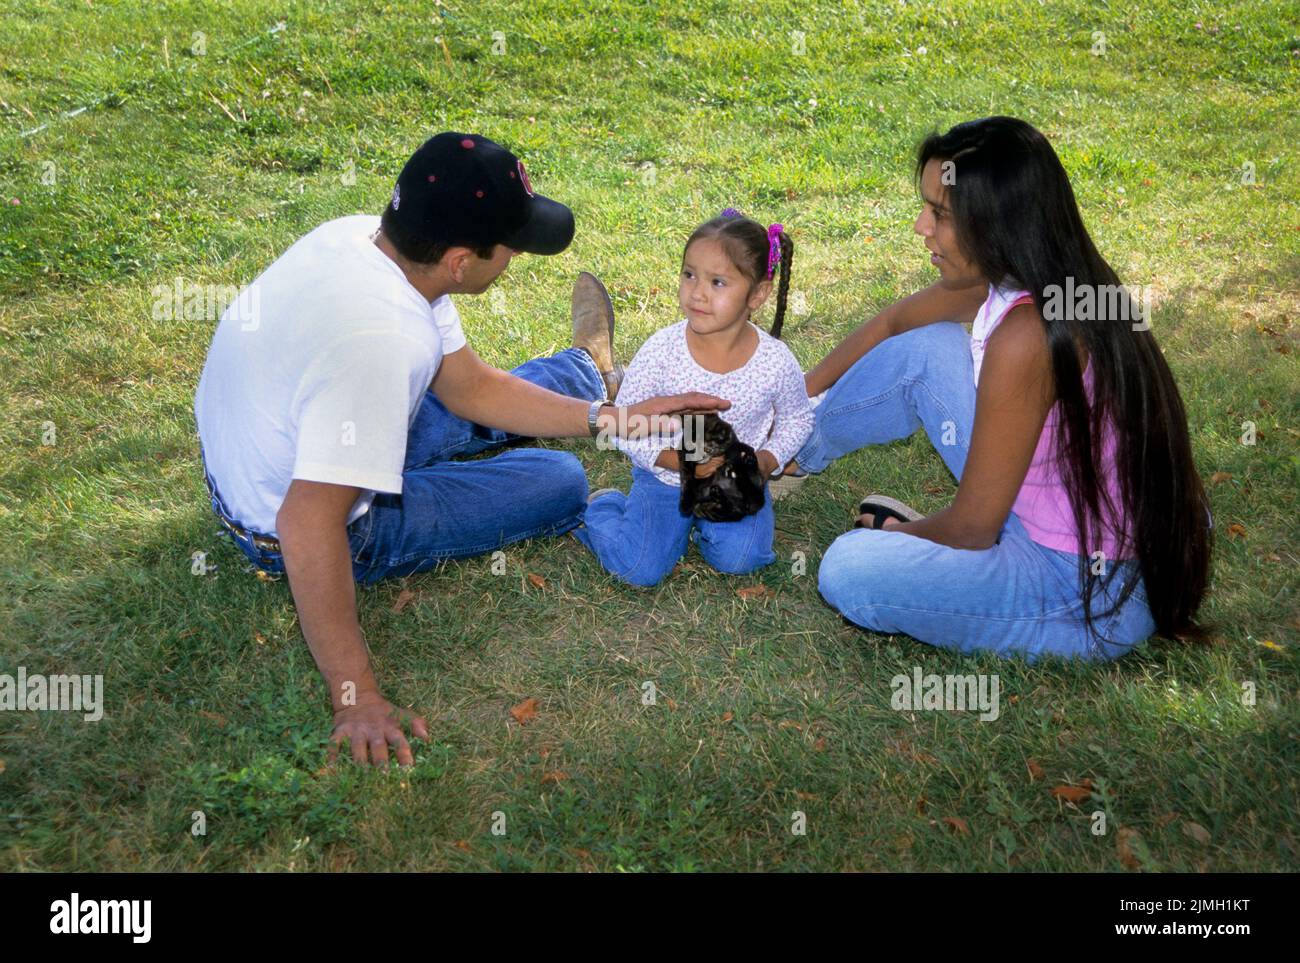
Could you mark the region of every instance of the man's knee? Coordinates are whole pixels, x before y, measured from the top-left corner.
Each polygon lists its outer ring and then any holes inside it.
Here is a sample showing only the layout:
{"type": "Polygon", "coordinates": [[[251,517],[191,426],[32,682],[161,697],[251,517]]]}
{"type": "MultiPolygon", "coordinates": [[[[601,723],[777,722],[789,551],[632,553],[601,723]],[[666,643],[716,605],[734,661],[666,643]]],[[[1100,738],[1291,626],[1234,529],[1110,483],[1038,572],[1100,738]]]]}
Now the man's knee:
{"type": "Polygon", "coordinates": [[[544,449],[534,449],[529,452],[530,470],[541,485],[532,493],[552,508],[558,517],[567,517],[585,510],[588,491],[588,483],[583,464],[571,453],[544,449]]]}

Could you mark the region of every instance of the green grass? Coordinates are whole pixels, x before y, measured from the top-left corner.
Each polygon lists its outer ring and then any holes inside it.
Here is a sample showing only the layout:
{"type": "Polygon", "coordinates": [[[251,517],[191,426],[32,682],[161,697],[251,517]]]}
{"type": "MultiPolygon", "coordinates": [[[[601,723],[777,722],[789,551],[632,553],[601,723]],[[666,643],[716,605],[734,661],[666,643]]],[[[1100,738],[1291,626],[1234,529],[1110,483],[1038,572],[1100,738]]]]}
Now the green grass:
{"type": "MultiPolygon", "coordinates": [[[[104,673],[107,717],[94,725],[62,712],[0,714],[0,868],[28,870],[383,869],[988,869],[1123,870],[1118,830],[1137,831],[1130,862],[1149,870],[1297,869],[1297,533],[1300,228],[1295,146],[1300,42],[1286,3],[1011,4],[692,4],[670,11],[623,0],[590,14],[558,2],[453,3],[439,25],[425,3],[2,2],[0,81],[0,671],[104,673]],[[929,130],[993,112],[1024,116],[1053,139],[1099,246],[1127,282],[1156,286],[1155,328],[1184,393],[1198,465],[1208,481],[1218,528],[1208,647],[1152,642],[1117,664],[1092,667],[971,659],[849,627],[818,599],[818,555],[846,526],[857,495],[882,489],[932,511],[950,499],[954,484],[924,438],[850,456],[779,507],[776,564],[753,578],[723,578],[692,553],[661,587],[643,592],[618,585],[569,537],[511,548],[504,577],[479,558],[361,592],[361,619],[390,697],[427,713],[435,736],[410,772],[320,771],[329,704],[299,631],[287,585],[249,576],[207,508],[191,408],[213,322],[152,320],[155,285],[245,283],[299,236],[327,217],[381,209],[402,162],[424,137],[443,128],[482,131],[523,155],[538,188],[573,205],[580,230],[563,256],[519,260],[502,280],[503,314],[486,297],[459,301],[472,345],[502,368],[566,346],[568,288],[579,269],[598,272],[615,295],[622,355],[674,318],[679,246],[694,225],[729,204],[788,227],[798,243],[793,279],[811,309],[786,323],[786,342],[810,366],[864,317],[932,276],[910,227],[918,206],[909,171],[915,142],[929,130]],[[892,711],[890,678],[913,670],[1000,674],[1003,716],[892,711]],[[1076,807],[1058,802],[1049,788],[1089,778],[1097,795],[1076,807]],[[521,729],[507,710],[529,696],[541,700],[539,718],[521,729]],[[204,578],[189,573],[191,552],[207,551],[220,569],[204,578]],[[761,583],[773,594],[746,602],[735,589],[761,583]],[[417,596],[399,615],[390,608],[403,587],[417,596]],[[1257,445],[1239,443],[1244,420],[1256,422],[1257,445]],[[492,30],[506,31],[506,55],[491,54],[492,30]],[[191,835],[193,812],[207,814],[207,836],[191,835]],[[1094,30],[1106,33],[1106,56],[1092,56],[1094,30]],[[658,705],[642,705],[644,682],[657,685],[658,705]],[[792,53],[792,30],[805,32],[806,55],[792,53]],[[1107,813],[1107,834],[1092,834],[1095,810],[1107,813]],[[807,835],[790,832],[795,811],[806,813],[807,835]]],[[[594,486],[628,483],[627,462],[580,442],[553,442],[581,456],[594,486]]]]}

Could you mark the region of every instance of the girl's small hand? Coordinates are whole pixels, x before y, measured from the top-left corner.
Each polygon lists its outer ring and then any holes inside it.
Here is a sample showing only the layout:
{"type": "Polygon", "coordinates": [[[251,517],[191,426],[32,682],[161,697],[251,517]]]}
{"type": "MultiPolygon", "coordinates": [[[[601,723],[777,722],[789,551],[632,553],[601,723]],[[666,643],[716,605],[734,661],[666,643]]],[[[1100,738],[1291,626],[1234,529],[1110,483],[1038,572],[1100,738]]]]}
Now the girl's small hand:
{"type": "Polygon", "coordinates": [[[695,463],[694,468],[694,473],[696,478],[702,478],[711,476],[724,462],[724,456],[719,455],[714,457],[703,463],[695,463]]]}

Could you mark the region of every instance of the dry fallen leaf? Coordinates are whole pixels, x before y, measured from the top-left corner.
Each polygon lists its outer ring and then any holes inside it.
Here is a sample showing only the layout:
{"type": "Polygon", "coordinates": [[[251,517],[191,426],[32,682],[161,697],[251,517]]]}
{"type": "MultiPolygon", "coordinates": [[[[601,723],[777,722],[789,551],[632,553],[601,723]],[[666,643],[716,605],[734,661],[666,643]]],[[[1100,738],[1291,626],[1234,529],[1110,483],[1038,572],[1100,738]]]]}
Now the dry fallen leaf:
{"type": "Polygon", "coordinates": [[[403,588],[392,606],[392,612],[400,614],[415,598],[415,593],[409,589],[403,588]]]}
{"type": "Polygon", "coordinates": [[[728,710],[722,716],[720,721],[724,723],[729,722],[734,718],[732,711],[728,710]]]}
{"type": "Polygon", "coordinates": [[[1120,828],[1117,834],[1117,851],[1120,859],[1124,866],[1131,870],[1141,870],[1141,864],[1134,852],[1134,844],[1142,840],[1136,830],[1128,827],[1120,828]]]}
{"type": "Polygon", "coordinates": [[[1035,781],[1044,777],[1045,773],[1040,764],[1035,759],[1027,759],[1027,766],[1031,781],[1035,781]]]}
{"type": "Polygon", "coordinates": [[[817,794],[800,791],[796,790],[796,797],[801,800],[810,801],[815,801],[819,798],[817,794]]]}
{"type": "Polygon", "coordinates": [[[459,849],[466,852],[470,852],[472,848],[470,843],[464,839],[459,839],[454,844],[455,848],[459,849]]]}
{"type": "Polygon", "coordinates": [[[1231,480],[1233,476],[1230,472],[1222,471],[1215,471],[1210,477],[1208,484],[1215,485],[1231,480]]]}
{"type": "Polygon", "coordinates": [[[826,748],[826,739],[823,737],[819,737],[814,743],[814,751],[823,752],[826,748]]]}
{"type": "Polygon", "coordinates": [[[671,711],[675,711],[678,709],[678,705],[674,699],[670,698],[666,698],[666,703],[671,711]]]}
{"type": "Polygon", "coordinates": [[[544,577],[535,573],[528,573],[528,579],[535,588],[542,589],[546,586],[546,581],[544,577]]]}
{"type": "Polygon", "coordinates": [[[916,814],[922,817],[925,813],[927,802],[926,798],[923,793],[917,800],[915,806],[916,814]]]}
{"type": "Polygon", "coordinates": [[[1228,537],[1233,539],[1246,537],[1247,531],[1242,524],[1234,522],[1227,527],[1226,533],[1228,537]]]}
{"type": "Polygon", "coordinates": [[[530,697],[517,705],[510,709],[510,714],[521,726],[533,720],[538,715],[538,700],[534,697],[530,697]]]}
{"type": "Polygon", "coordinates": [[[792,728],[798,731],[802,731],[804,727],[800,724],[791,720],[782,720],[778,725],[778,729],[785,729],[792,728]]]}
{"type": "Polygon", "coordinates": [[[6,764],[3,758],[0,758],[0,774],[4,773],[6,768],[6,764]]]}
{"type": "Polygon", "coordinates": [[[1078,804],[1086,801],[1092,797],[1092,779],[1084,779],[1079,786],[1059,785],[1050,790],[1051,795],[1068,802],[1078,804]]]}
{"type": "Polygon", "coordinates": [[[743,587],[736,590],[736,595],[743,599],[748,600],[765,597],[770,594],[765,584],[753,586],[743,587]]]}
{"type": "Polygon", "coordinates": [[[1203,845],[1208,845],[1211,840],[1211,835],[1204,827],[1197,823],[1188,821],[1182,825],[1182,830],[1185,835],[1197,842],[1203,845]]]}
{"type": "Polygon", "coordinates": [[[544,786],[549,783],[558,783],[568,779],[568,774],[561,770],[553,770],[543,775],[541,782],[544,786]]]}
{"type": "Polygon", "coordinates": [[[941,822],[946,825],[957,835],[970,835],[970,830],[966,821],[959,817],[952,817],[950,816],[941,818],[941,822]]]}
{"type": "Polygon", "coordinates": [[[230,720],[220,714],[206,710],[198,710],[198,715],[211,721],[222,727],[226,726],[230,720]]]}
{"type": "Polygon", "coordinates": [[[268,644],[266,638],[263,634],[259,632],[255,632],[254,636],[256,643],[260,645],[264,645],[268,644]]]}

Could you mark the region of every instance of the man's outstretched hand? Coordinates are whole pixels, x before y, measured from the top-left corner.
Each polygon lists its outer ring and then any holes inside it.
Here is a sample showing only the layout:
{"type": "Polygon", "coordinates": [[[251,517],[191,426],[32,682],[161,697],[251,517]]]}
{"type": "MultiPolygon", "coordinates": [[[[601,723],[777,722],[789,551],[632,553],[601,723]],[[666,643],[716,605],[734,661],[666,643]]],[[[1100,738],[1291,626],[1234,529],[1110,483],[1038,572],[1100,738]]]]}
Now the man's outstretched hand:
{"type": "Polygon", "coordinates": [[[647,399],[628,408],[629,414],[656,415],[667,415],[689,413],[704,413],[731,408],[731,402],[713,395],[697,391],[647,399]]]}
{"type": "Polygon", "coordinates": [[[730,401],[702,392],[688,392],[680,394],[651,398],[625,408],[622,418],[609,414],[610,409],[605,409],[607,421],[602,420],[601,425],[608,425],[610,433],[629,439],[650,436],[669,435],[682,429],[680,415],[714,412],[732,407],[730,401]]]}
{"type": "Polygon", "coordinates": [[[399,765],[409,766],[414,764],[413,753],[404,733],[403,724],[408,724],[413,738],[429,739],[428,725],[423,717],[402,708],[394,706],[379,694],[372,696],[358,696],[358,705],[341,707],[335,712],[329,759],[333,763],[343,742],[350,743],[352,758],[358,763],[386,766],[389,760],[389,746],[394,749],[399,765]]]}

